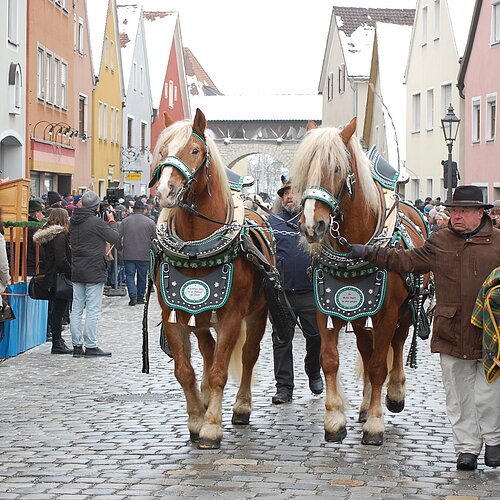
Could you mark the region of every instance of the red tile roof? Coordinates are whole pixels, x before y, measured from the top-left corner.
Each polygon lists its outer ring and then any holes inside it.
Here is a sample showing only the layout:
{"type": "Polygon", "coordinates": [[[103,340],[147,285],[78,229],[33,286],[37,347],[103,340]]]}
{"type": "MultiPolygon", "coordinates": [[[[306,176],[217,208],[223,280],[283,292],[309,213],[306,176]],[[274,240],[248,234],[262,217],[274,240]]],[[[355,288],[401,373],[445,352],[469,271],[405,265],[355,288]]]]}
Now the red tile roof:
{"type": "Polygon", "coordinates": [[[185,47],[184,46],[183,51],[186,74],[188,76],[194,76],[200,82],[204,83],[208,88],[213,89],[216,93],[220,94],[220,92],[209,76],[189,48],[185,47]]]}

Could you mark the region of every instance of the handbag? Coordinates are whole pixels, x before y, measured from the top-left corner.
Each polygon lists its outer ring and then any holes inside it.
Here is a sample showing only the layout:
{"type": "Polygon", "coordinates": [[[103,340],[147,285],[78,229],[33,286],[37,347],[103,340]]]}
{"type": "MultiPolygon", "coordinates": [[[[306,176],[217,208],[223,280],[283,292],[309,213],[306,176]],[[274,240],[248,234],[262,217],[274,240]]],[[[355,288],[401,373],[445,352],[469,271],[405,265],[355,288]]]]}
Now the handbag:
{"type": "Polygon", "coordinates": [[[46,286],[45,281],[45,275],[41,274],[42,275],[37,275],[32,277],[29,283],[28,288],[28,293],[29,297],[35,300],[48,300],[51,298],[50,293],[46,286]]]}
{"type": "Polygon", "coordinates": [[[8,298],[7,296],[3,295],[2,296],[0,314],[0,323],[5,322],[3,321],[15,320],[16,318],[14,313],[9,303],[8,298]]]}
{"type": "Polygon", "coordinates": [[[73,283],[68,279],[64,273],[57,273],[56,278],[56,282],[55,286],[54,297],[57,299],[72,300],[73,296],[73,283]]]}

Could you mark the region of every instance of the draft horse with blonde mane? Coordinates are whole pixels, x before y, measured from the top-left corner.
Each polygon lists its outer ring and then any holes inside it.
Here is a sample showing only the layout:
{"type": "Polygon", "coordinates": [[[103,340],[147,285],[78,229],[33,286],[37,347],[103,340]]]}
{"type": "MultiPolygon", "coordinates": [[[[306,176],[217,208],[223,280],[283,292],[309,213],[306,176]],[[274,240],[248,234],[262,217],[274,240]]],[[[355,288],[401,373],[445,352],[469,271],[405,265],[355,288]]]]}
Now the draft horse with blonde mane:
{"type": "Polygon", "coordinates": [[[265,220],[253,212],[245,214],[241,193],[232,196],[225,168],[213,140],[205,135],[206,121],[204,114],[198,109],[193,121],[173,121],[165,114],[165,129],[160,135],[155,152],[156,167],[149,187],[156,186],[159,203],[163,209],[158,222],[152,266],[162,312],[162,329],[173,356],[175,376],[182,387],[186,398],[190,439],[202,449],[219,449],[222,436],[222,404],[230,360],[235,361],[242,377],[233,408],[232,424],[249,424],[252,399],[251,391],[252,373],[259,354],[261,340],[265,331],[268,307],[263,288],[265,279],[255,263],[259,256],[270,264],[273,272],[274,255],[269,233],[264,230],[265,220]],[[204,362],[200,388],[191,360],[191,332],[196,338],[204,362]],[[248,253],[248,247],[253,245],[261,250],[248,253]],[[210,327],[216,330],[216,337],[211,334],[210,327]]]}
{"type": "Polygon", "coordinates": [[[306,136],[298,148],[291,173],[293,191],[302,193],[303,212],[300,221],[300,229],[306,239],[313,258],[313,283],[317,308],[317,318],[321,339],[320,359],[326,382],[326,391],[324,428],[326,441],[341,442],[347,434],[344,396],[338,385],[339,353],[338,348],[339,332],[348,322],[352,325],[363,364],[363,399],[360,407],[358,421],[363,423],[362,444],[382,445],[385,431],[381,396],[383,386],[387,378],[386,407],[393,413],[403,411],[406,391],[403,358],[403,349],[409,328],[422,313],[422,294],[424,277],[404,276],[375,268],[367,262],[350,260],[347,256],[350,243],[387,244],[397,246],[421,246],[428,235],[426,223],[413,207],[400,201],[395,192],[397,170],[394,178],[388,178],[373,169],[373,164],[362,150],[359,140],[355,136],[356,122],[355,118],[341,130],[331,127],[318,128],[311,121],[306,136]],[[392,189],[384,189],[378,181],[384,181],[392,189]],[[412,278],[415,285],[412,291],[408,285],[412,278]],[[391,366],[389,354],[391,347],[393,352],[391,366]]]}

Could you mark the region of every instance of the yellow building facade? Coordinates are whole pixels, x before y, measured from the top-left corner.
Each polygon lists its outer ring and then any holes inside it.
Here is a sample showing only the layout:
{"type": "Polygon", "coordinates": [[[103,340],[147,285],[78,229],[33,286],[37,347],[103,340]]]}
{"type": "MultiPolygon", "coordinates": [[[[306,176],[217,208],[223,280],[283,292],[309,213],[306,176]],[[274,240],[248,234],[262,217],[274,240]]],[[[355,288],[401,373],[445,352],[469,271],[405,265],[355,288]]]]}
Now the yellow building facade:
{"type": "MultiPolygon", "coordinates": [[[[121,174],[122,110],[125,98],[119,40],[119,35],[116,4],[116,0],[109,0],[107,7],[107,12],[101,43],[99,39],[100,33],[94,33],[94,41],[92,50],[101,50],[100,54],[94,52],[93,57],[96,82],[93,92],[92,104],[93,108],[92,119],[92,166],[93,188],[101,197],[106,196],[106,189],[114,185],[109,183],[120,183],[121,174]]],[[[89,7],[89,17],[91,22],[96,19],[89,7]]]]}

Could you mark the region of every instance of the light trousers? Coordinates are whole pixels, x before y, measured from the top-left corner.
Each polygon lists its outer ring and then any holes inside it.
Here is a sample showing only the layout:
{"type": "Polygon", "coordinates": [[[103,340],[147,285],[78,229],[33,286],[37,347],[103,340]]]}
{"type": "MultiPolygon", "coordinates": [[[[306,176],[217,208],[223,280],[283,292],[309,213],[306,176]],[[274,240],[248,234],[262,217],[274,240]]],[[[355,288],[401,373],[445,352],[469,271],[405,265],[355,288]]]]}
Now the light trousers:
{"type": "Polygon", "coordinates": [[[494,446],[500,444],[500,377],[490,384],[486,381],[482,360],[464,360],[441,353],[441,363],[443,383],[445,388],[447,413],[452,427],[454,445],[456,453],[472,453],[478,456],[481,451],[483,444],[494,446]]]}
{"type": "Polygon", "coordinates": [[[104,283],[87,283],[73,282],[73,297],[71,314],[70,319],[70,328],[73,346],[84,346],[90,348],[97,348],[97,326],[101,310],[103,295],[104,283]],[[84,308],[86,311],[85,323],[83,326],[83,314],[84,308]]]}

